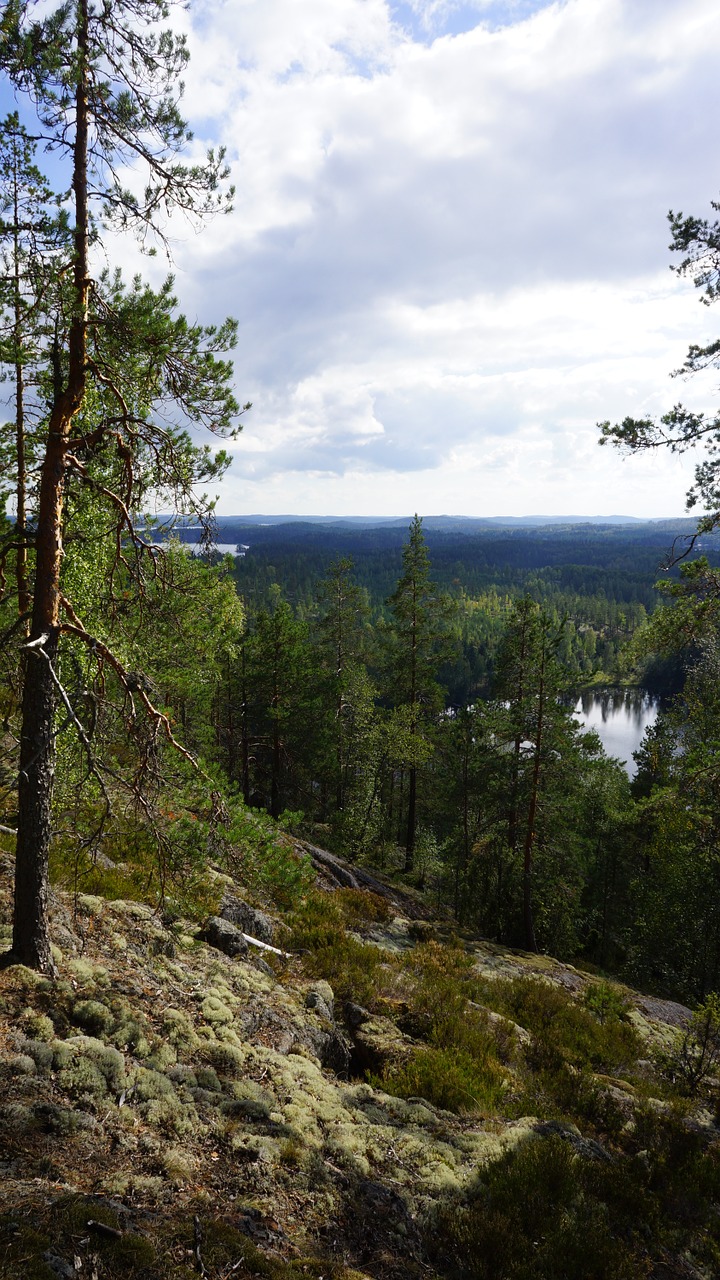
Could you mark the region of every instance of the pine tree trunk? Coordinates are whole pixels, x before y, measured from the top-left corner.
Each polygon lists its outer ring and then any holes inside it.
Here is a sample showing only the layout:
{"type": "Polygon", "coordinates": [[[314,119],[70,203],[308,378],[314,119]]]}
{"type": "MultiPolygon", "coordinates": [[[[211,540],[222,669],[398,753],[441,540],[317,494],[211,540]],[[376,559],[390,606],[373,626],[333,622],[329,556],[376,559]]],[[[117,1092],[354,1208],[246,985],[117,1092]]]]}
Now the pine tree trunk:
{"type": "Polygon", "coordinates": [[[416,767],[412,766],[409,771],[409,785],[407,821],[404,871],[408,873],[412,872],[414,867],[414,855],[416,828],[416,805],[417,783],[417,772],[416,767]]]}
{"type": "Polygon", "coordinates": [[[69,338],[67,386],[56,396],[48,427],[48,440],[42,469],[36,533],[36,574],[30,646],[27,651],[23,694],[12,958],[47,973],[53,970],[47,911],[49,853],[50,849],[55,752],[54,724],[55,692],[53,669],[57,654],[60,613],[60,575],[63,553],[63,508],[69,437],[74,416],[81,409],[85,394],[88,281],[88,101],[85,69],[88,43],[87,0],[80,0],[78,27],[78,80],[75,97],[75,128],[73,185],[75,213],[73,281],[74,309],[69,338]]]}
{"type": "Polygon", "coordinates": [[[57,631],[48,636],[41,650],[30,650],[27,656],[23,697],[20,759],[18,833],[16,850],[15,901],[12,954],[15,961],[45,973],[53,971],[48,914],[48,865],[51,831],[55,751],[54,734],[55,688],[52,679],[50,662],[54,662],[57,650],[57,631]]]}
{"type": "Polygon", "coordinates": [[[546,637],[543,635],[543,645],[540,658],[540,666],[538,688],[538,703],[535,736],[531,790],[524,845],[523,884],[523,912],[526,950],[533,952],[538,951],[534,927],[532,896],[532,879],[537,815],[540,790],[543,744],[545,725],[545,687],[546,637]]]}
{"type": "Polygon", "coordinates": [[[16,524],[19,537],[19,543],[16,554],[16,578],[18,597],[18,612],[20,617],[29,616],[25,625],[26,635],[30,632],[29,619],[32,603],[29,584],[27,544],[27,466],[26,461],[24,403],[25,392],[22,353],[22,299],[21,295],[19,223],[20,219],[17,159],[16,153],[13,176],[14,272],[15,405],[16,411],[16,524]]]}

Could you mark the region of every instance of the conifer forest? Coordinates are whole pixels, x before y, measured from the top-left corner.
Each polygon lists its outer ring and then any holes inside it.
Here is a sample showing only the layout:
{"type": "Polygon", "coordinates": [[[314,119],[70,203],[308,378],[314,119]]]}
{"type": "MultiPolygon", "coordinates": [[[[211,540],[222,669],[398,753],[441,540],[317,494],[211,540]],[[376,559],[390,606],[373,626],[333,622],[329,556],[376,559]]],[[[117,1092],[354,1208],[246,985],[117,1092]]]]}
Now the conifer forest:
{"type": "MultiPolygon", "coordinates": [[[[178,282],[128,274],[112,259],[123,237],[170,254],[179,224],[206,228],[231,210],[235,182],[222,147],[198,155],[180,108],[189,45],[166,0],[7,1],[0,20],[0,72],[16,104],[0,123],[0,349],[4,396],[0,450],[0,1280],[125,1277],[503,1280],[710,1280],[720,1269],[720,418],[676,405],[661,417],[599,423],[600,444],[628,452],[703,449],[685,519],[616,523],[433,519],[262,521],[218,513],[213,497],[251,407],[235,389],[236,320],[202,321],[185,316],[178,282]],[[650,700],[657,713],[625,767],[575,710],[582,697],[650,700]]],[[[674,268],[712,305],[720,287],[720,225],[711,218],[670,214],[674,268]]],[[[718,367],[720,342],[689,347],[685,376],[718,367]]]]}

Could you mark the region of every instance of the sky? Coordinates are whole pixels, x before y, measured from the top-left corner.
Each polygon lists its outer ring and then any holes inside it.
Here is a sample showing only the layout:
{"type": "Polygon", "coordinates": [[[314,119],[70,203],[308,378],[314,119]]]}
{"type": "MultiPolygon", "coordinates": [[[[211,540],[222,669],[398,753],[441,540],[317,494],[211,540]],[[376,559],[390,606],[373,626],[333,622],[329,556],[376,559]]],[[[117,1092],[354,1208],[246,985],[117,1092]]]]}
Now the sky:
{"type": "Polygon", "coordinates": [[[198,152],[206,145],[226,145],[237,190],[233,212],[198,234],[177,227],[173,261],[182,310],[205,323],[232,313],[239,321],[236,375],[238,397],[253,402],[220,492],[219,513],[553,515],[681,515],[694,461],[658,453],[630,458],[598,445],[597,421],[661,413],[678,401],[711,411],[717,404],[717,377],[683,383],[670,378],[689,344],[715,337],[717,318],[670,268],[668,209],[707,216],[720,188],[717,122],[720,111],[720,6],[713,0],[213,0],[195,0],[172,19],[187,30],[192,55],[183,102],[198,152]]]}

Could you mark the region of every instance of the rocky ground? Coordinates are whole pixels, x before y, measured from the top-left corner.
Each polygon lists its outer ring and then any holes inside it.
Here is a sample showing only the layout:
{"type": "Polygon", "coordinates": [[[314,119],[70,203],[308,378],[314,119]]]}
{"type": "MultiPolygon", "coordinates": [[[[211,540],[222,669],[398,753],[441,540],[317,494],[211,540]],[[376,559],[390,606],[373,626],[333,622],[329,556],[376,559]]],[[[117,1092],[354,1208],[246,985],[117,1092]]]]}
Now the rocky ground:
{"type": "MultiPolygon", "coordinates": [[[[657,1075],[656,1056],[671,1049],[690,1017],[687,1008],[613,987],[624,1023],[636,1029],[638,1048],[623,1074],[593,1071],[593,1098],[605,1098],[614,1120],[579,1122],[571,1106],[524,1107],[544,1096],[527,1088],[534,1034],[486,997],[496,983],[509,992],[518,978],[547,984],[581,1007],[597,980],[567,965],[466,938],[461,946],[480,985],[467,1009],[497,1042],[496,1105],[477,1099],[452,1109],[394,1084],[425,1043],[422,1018],[413,1007],[407,957],[459,950],[447,922],[424,919],[428,910],[392,889],[371,920],[358,910],[346,934],[360,957],[376,957],[379,999],[367,1001],[367,990],[354,991],[340,957],[336,981],[272,905],[251,903],[244,888],[216,871],[217,914],[208,920],[172,919],[141,903],[54,893],[52,926],[58,975],[50,980],[17,966],[0,971],[0,1277],[59,1278],[234,1276],[398,1277],[487,1274],[432,1246],[435,1215],[462,1201],[482,1170],[507,1162],[507,1154],[549,1135],[579,1161],[625,1160],[624,1134],[632,1133],[637,1111],[662,1113],[674,1107],[657,1075]]],[[[643,1244],[647,1275],[712,1276],[706,1242],[665,1269],[643,1244]]],[[[712,1152],[718,1137],[706,1100],[683,1104],[679,1122],[712,1152]]],[[[367,887],[349,884],[318,860],[324,894],[367,895],[367,887]]],[[[5,939],[9,939],[11,866],[7,856],[0,869],[5,939]]],[[[487,1275],[505,1275],[501,1260],[487,1275]]]]}

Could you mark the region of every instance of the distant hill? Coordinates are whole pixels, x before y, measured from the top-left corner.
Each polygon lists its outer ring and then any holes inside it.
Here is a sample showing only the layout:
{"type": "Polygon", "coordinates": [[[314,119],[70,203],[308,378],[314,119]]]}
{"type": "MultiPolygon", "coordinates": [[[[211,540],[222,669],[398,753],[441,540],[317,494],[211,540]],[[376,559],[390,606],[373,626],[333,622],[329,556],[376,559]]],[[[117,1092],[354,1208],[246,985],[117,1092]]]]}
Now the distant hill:
{"type": "MultiPolygon", "coordinates": [[[[563,515],[559,516],[542,515],[477,517],[441,515],[422,517],[425,529],[468,531],[502,527],[554,527],[584,525],[602,526],[676,522],[675,518],[669,517],[659,521],[648,521],[632,516],[614,514],[606,516],[563,515]]],[[[292,524],[316,524],[338,526],[371,527],[408,526],[412,515],[385,517],[361,516],[348,517],[317,515],[256,515],[217,516],[217,524],[222,530],[226,525],[255,526],[270,526],[292,524]]]]}

